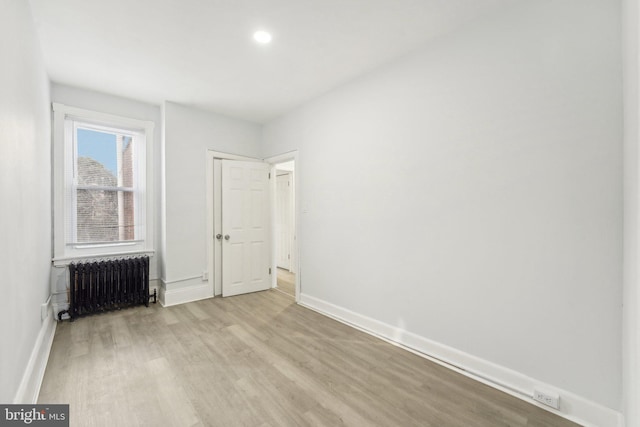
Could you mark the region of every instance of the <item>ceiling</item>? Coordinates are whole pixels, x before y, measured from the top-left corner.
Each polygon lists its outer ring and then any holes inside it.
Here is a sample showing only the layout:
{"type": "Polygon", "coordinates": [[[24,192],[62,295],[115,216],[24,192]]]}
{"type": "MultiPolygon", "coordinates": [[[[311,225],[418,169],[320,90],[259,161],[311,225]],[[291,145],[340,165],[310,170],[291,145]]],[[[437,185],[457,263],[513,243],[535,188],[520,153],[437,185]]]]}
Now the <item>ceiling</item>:
{"type": "Polygon", "coordinates": [[[499,7],[503,7],[517,0],[86,0],[30,0],[49,76],[53,82],[99,91],[156,104],[167,100],[259,123],[264,123],[305,102],[345,82],[409,52],[499,7]],[[252,39],[252,33],[259,29],[269,30],[274,37],[271,45],[258,45],[252,39]]]}

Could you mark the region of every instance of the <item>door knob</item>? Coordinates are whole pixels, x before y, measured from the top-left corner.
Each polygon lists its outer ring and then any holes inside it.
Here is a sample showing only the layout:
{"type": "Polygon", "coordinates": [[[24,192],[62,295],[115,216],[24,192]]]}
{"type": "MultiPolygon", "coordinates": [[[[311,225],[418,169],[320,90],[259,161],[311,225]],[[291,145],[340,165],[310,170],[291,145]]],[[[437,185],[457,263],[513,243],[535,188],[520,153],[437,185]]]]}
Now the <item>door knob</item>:
{"type": "Polygon", "coordinates": [[[229,236],[228,234],[224,236],[225,240],[229,240],[230,238],[230,234],[229,236]]]}
{"type": "Polygon", "coordinates": [[[219,240],[223,237],[222,236],[221,234],[216,234],[215,238],[219,240]]]}

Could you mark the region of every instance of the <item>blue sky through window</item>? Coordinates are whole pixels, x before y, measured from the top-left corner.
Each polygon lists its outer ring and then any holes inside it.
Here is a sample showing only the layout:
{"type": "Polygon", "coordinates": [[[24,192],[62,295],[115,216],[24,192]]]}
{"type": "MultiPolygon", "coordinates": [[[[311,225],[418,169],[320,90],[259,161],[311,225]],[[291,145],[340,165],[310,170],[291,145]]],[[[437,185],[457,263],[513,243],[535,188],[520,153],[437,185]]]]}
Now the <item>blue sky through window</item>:
{"type": "Polygon", "coordinates": [[[117,154],[116,135],[114,134],[79,128],[77,131],[77,153],[78,157],[89,157],[99,162],[107,169],[117,176],[117,154]]]}

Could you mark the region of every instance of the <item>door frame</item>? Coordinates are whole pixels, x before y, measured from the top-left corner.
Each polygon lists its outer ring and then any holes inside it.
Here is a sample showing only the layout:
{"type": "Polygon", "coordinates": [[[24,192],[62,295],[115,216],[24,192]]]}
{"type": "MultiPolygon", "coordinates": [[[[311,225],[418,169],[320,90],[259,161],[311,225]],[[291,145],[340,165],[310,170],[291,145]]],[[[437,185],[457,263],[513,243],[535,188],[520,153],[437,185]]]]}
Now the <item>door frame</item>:
{"type": "MultiPolygon", "coordinates": [[[[294,186],[294,230],[295,236],[294,259],[292,263],[295,273],[295,302],[300,303],[301,287],[301,279],[300,246],[301,238],[299,225],[301,200],[300,195],[300,169],[298,157],[298,149],[262,159],[207,149],[205,158],[206,164],[206,185],[206,253],[207,275],[214,297],[222,294],[222,283],[216,283],[215,256],[215,246],[214,223],[215,219],[214,200],[218,195],[214,185],[214,159],[251,161],[266,162],[271,164],[271,173],[275,178],[275,164],[294,160],[293,182],[294,186]]],[[[275,215],[276,179],[270,180],[269,194],[272,211],[270,229],[271,234],[275,234],[275,215]]],[[[271,250],[272,288],[277,286],[277,261],[275,251],[275,239],[271,239],[271,250]]]]}
{"type": "MultiPolygon", "coordinates": [[[[293,180],[294,220],[294,228],[295,244],[293,250],[291,267],[295,273],[295,299],[296,303],[300,303],[301,285],[300,244],[301,240],[299,223],[301,202],[300,204],[300,170],[298,156],[298,150],[295,150],[266,158],[262,160],[271,164],[271,176],[275,178],[270,181],[270,200],[272,212],[271,219],[271,226],[272,236],[276,232],[275,205],[277,191],[275,175],[276,175],[276,169],[275,164],[290,161],[294,162],[293,180]]],[[[272,239],[271,259],[272,277],[272,287],[277,287],[277,259],[275,243],[275,239],[272,239]]]]}

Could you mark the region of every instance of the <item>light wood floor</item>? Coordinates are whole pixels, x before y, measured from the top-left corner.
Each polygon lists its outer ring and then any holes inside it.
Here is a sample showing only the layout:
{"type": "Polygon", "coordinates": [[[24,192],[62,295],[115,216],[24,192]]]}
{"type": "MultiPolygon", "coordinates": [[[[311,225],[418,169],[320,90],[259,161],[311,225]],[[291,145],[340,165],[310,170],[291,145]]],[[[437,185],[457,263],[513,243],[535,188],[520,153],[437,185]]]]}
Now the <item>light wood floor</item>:
{"type": "Polygon", "coordinates": [[[297,305],[289,296],[275,290],[228,298],[217,298],[166,308],[154,305],[89,317],[58,325],[38,403],[69,403],[71,426],[339,426],[520,426],[559,427],[576,425],[550,413],[467,378],[394,346],[297,305]]]}
{"type": "Polygon", "coordinates": [[[283,269],[279,268],[277,270],[277,280],[278,290],[279,290],[292,296],[295,297],[295,274],[283,269]]]}

